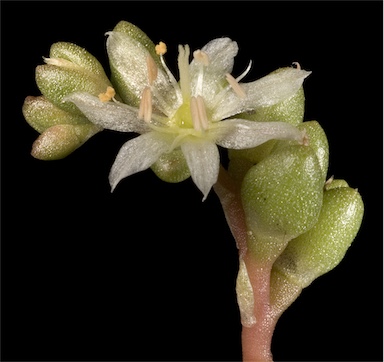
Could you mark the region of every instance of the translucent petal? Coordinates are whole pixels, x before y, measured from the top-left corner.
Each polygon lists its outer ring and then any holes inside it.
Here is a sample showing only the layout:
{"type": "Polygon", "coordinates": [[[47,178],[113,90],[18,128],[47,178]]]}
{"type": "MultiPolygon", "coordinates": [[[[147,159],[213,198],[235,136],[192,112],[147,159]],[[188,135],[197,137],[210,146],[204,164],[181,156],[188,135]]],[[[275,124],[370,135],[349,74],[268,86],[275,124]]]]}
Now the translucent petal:
{"type": "Polygon", "coordinates": [[[271,139],[286,140],[294,140],[303,143],[304,133],[294,126],[284,122],[257,122],[239,119],[230,119],[215,124],[209,131],[215,139],[217,144],[223,147],[233,149],[243,149],[255,147],[271,139]]]}
{"type": "MultiPolygon", "coordinates": [[[[211,108],[213,100],[216,94],[222,90],[227,84],[225,80],[225,73],[231,73],[234,63],[234,58],[237,54],[238,50],[238,46],[236,42],[228,38],[219,38],[211,41],[204,46],[201,50],[208,54],[209,61],[209,65],[204,68],[202,94],[201,94],[205,100],[207,106],[211,108]]],[[[199,75],[202,65],[193,59],[190,65],[191,83],[192,92],[194,95],[198,82],[199,75]]]]}
{"type": "Polygon", "coordinates": [[[193,181],[203,194],[203,201],[205,200],[212,186],[216,183],[219,171],[220,159],[219,152],[217,146],[212,142],[200,140],[190,140],[192,141],[187,141],[181,144],[181,148],[188,165],[191,175],[193,181]]]}
{"type": "Polygon", "coordinates": [[[122,103],[108,102],[101,102],[98,97],[93,96],[87,93],[75,93],[65,97],[65,101],[69,102],[73,102],[88,119],[89,121],[106,129],[124,132],[132,132],[143,133],[149,131],[150,129],[144,121],[137,118],[138,110],[132,107],[130,107],[122,103]]]}
{"type": "Polygon", "coordinates": [[[169,151],[169,142],[154,132],[149,132],[126,142],[119,151],[110,172],[109,179],[110,184],[113,191],[119,182],[124,178],[148,168],[165,152],[169,151]]]}
{"type": "Polygon", "coordinates": [[[273,105],[290,97],[296,93],[302,85],[303,81],[311,72],[306,71],[293,68],[284,68],[253,82],[240,84],[246,94],[246,98],[241,98],[232,90],[225,93],[221,98],[214,111],[212,116],[213,120],[221,120],[242,112],[252,110],[261,107],[273,105]]]}

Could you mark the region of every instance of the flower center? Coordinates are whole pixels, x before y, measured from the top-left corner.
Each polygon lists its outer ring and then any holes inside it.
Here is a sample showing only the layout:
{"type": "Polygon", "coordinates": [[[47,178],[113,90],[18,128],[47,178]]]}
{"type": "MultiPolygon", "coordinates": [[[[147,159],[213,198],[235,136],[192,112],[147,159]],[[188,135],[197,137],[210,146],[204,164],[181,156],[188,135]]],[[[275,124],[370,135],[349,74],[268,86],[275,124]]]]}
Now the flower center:
{"type": "Polygon", "coordinates": [[[180,45],[179,48],[178,64],[180,77],[180,86],[183,100],[182,104],[176,112],[173,118],[174,123],[179,127],[184,128],[191,128],[199,132],[203,132],[209,127],[209,122],[203,97],[201,96],[203,87],[204,68],[209,65],[209,58],[207,54],[200,50],[196,50],[193,54],[194,59],[197,63],[199,70],[197,76],[196,86],[192,95],[190,76],[190,69],[189,60],[190,50],[188,44],[184,47],[180,45]]]}

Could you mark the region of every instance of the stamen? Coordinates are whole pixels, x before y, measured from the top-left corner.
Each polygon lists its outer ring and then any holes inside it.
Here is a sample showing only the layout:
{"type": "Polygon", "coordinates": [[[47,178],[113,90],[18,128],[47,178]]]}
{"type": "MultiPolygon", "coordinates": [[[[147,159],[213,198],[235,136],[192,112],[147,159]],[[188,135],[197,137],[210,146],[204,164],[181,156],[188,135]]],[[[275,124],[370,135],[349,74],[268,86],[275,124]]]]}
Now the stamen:
{"type": "Polygon", "coordinates": [[[195,50],[197,51],[194,51],[193,56],[195,60],[205,66],[208,66],[209,64],[209,59],[208,54],[203,51],[199,50],[195,50]]]}
{"type": "Polygon", "coordinates": [[[191,97],[190,104],[191,113],[193,126],[196,131],[203,131],[207,129],[209,124],[205,106],[203,98],[200,96],[196,96],[198,97],[191,97]]]}
{"type": "Polygon", "coordinates": [[[155,47],[155,50],[157,55],[164,55],[167,51],[167,47],[165,43],[160,41],[159,44],[158,43],[155,47]]]}
{"type": "Polygon", "coordinates": [[[148,80],[150,85],[152,86],[154,81],[156,80],[158,73],[158,69],[153,59],[149,54],[146,59],[147,68],[148,72],[148,80]]]}
{"type": "Polygon", "coordinates": [[[179,44],[179,50],[178,63],[180,78],[180,85],[182,94],[184,101],[188,101],[190,97],[190,82],[189,65],[189,61],[190,49],[188,45],[183,46],[179,44]]]}
{"type": "Polygon", "coordinates": [[[152,96],[151,92],[150,87],[145,87],[143,91],[139,109],[138,118],[143,120],[149,124],[152,118],[152,96]]]}
{"type": "Polygon", "coordinates": [[[228,73],[226,74],[226,78],[228,82],[232,88],[239,98],[245,98],[246,96],[246,94],[243,88],[242,88],[234,77],[228,73]]]}
{"type": "Polygon", "coordinates": [[[292,65],[292,67],[293,65],[296,69],[301,70],[301,67],[299,63],[297,62],[293,62],[292,65]]]}
{"type": "Polygon", "coordinates": [[[201,125],[199,119],[199,112],[198,108],[197,101],[196,97],[191,97],[190,103],[190,107],[192,119],[192,122],[195,130],[197,131],[201,131],[201,125]]]}
{"type": "Polygon", "coordinates": [[[205,130],[207,129],[209,124],[203,97],[199,96],[197,96],[197,102],[199,117],[200,123],[201,125],[203,130],[205,130]]]}
{"type": "Polygon", "coordinates": [[[99,101],[105,102],[110,101],[114,97],[116,93],[114,89],[110,86],[108,86],[106,92],[104,93],[100,93],[98,96],[98,98],[101,100],[99,101]]]}

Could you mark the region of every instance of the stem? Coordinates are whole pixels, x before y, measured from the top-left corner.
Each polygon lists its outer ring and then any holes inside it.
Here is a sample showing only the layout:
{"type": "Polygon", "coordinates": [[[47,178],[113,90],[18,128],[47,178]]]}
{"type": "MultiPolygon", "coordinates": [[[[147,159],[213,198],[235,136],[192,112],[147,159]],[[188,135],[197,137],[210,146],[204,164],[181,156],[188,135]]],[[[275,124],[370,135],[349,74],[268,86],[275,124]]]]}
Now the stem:
{"type": "Polygon", "coordinates": [[[242,341],[243,361],[272,361],[271,345],[272,337],[276,321],[271,311],[270,302],[270,279],[272,264],[271,262],[262,264],[256,261],[247,251],[247,231],[245,215],[241,200],[240,192],[240,188],[230,177],[225,169],[221,167],[218,180],[214,187],[215,191],[219,198],[223,208],[227,222],[236,241],[237,246],[239,250],[239,257],[244,260],[252,287],[254,298],[254,314],[256,318],[256,324],[251,327],[247,327],[243,326],[242,333],[242,341]]]}
{"type": "Polygon", "coordinates": [[[252,286],[254,298],[254,314],[256,318],[256,324],[251,327],[247,327],[243,326],[242,337],[243,361],[273,361],[271,350],[272,337],[275,325],[275,320],[271,312],[270,301],[270,280],[271,266],[258,263],[248,252],[244,259],[252,286]]]}

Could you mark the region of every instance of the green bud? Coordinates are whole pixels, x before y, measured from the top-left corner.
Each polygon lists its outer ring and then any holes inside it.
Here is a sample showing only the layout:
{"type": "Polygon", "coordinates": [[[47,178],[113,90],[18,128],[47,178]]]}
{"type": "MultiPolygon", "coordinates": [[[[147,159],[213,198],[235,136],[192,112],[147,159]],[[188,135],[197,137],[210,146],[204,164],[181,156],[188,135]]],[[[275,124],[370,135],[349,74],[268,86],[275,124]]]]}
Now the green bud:
{"type": "Polygon", "coordinates": [[[250,169],[243,179],[241,194],[248,230],[248,249],[259,258],[265,260],[274,260],[285,247],[288,241],[312,228],[316,222],[319,215],[322,203],[323,185],[322,172],[315,151],[310,147],[302,145],[289,146],[275,152],[250,169]]]}
{"type": "MultiPolygon", "coordinates": [[[[308,145],[314,150],[317,156],[322,171],[323,177],[324,182],[327,175],[328,170],[329,156],[329,147],[327,137],[323,129],[317,121],[308,121],[296,126],[301,130],[305,130],[307,137],[308,141],[308,145]]],[[[293,141],[282,141],[278,140],[280,141],[276,141],[275,145],[271,151],[274,152],[282,148],[287,146],[297,144],[293,141]]]]}
{"type": "Polygon", "coordinates": [[[160,179],[167,182],[174,183],[181,182],[190,177],[190,174],[188,166],[181,150],[182,149],[177,149],[171,152],[163,154],[151,167],[151,168],[160,179]]]}
{"type": "Polygon", "coordinates": [[[317,222],[312,229],[290,241],[287,247],[274,264],[273,270],[283,275],[292,283],[298,285],[302,288],[307,286],[318,277],[328,272],[338,265],[343,258],[347,250],[356,236],[362,221],[364,209],[364,204],[358,191],[349,187],[337,187],[329,189],[324,192],[323,206],[317,222]]]}
{"type": "Polygon", "coordinates": [[[78,115],[81,113],[73,103],[64,103],[62,98],[71,93],[78,92],[86,92],[96,96],[107,91],[107,87],[111,85],[100,65],[96,59],[85,50],[71,43],[58,43],[58,45],[54,44],[51,48],[51,54],[56,55],[63,56],[63,58],[57,57],[45,58],[47,64],[36,67],[36,83],[42,93],[47,99],[60,108],[78,115]]]}
{"type": "Polygon", "coordinates": [[[91,124],[84,115],[80,115],[69,113],[54,105],[43,96],[34,97],[29,95],[25,100],[22,109],[23,114],[27,122],[36,130],[40,133],[44,132],[47,129],[52,126],[60,124],[70,124],[74,125],[91,124]]]}
{"type": "Polygon", "coordinates": [[[33,144],[31,153],[33,157],[43,160],[56,160],[64,158],[67,156],[79,147],[91,137],[101,129],[93,124],[83,125],[58,124],[48,128],[37,138],[33,144]]]}

